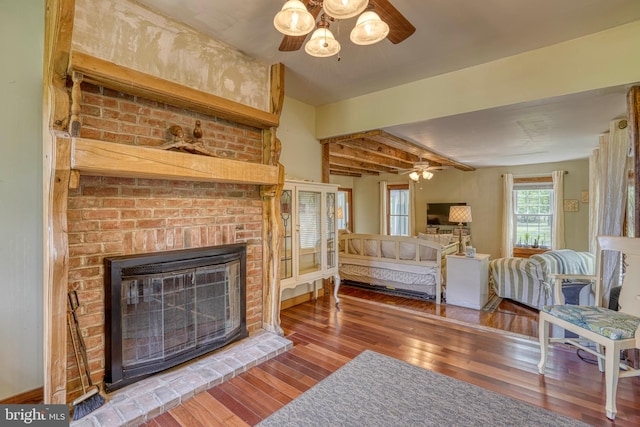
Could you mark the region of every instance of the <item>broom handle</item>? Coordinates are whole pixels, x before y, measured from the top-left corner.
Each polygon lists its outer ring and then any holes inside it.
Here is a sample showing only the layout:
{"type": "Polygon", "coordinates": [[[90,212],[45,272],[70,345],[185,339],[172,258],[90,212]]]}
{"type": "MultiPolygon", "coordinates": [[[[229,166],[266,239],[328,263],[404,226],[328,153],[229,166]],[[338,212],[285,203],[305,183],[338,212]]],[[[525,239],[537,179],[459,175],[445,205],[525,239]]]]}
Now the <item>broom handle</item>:
{"type": "Polygon", "coordinates": [[[74,336],[75,333],[71,318],[70,311],[67,316],[68,324],[71,337],[72,344],[77,367],[81,381],[81,385],[83,390],[83,394],[87,392],[87,388],[85,384],[84,378],[80,364],[80,359],[76,342],[76,338],[74,336]]]}
{"type": "Polygon", "coordinates": [[[71,307],[71,311],[74,321],[76,329],[78,340],[79,345],[81,352],[82,357],[86,375],[88,380],[89,387],[92,387],[93,385],[90,373],[85,343],[80,330],[79,324],[76,313],[76,310],[79,306],[79,301],[77,293],[74,289],[68,293],[69,302],[71,307]]]}

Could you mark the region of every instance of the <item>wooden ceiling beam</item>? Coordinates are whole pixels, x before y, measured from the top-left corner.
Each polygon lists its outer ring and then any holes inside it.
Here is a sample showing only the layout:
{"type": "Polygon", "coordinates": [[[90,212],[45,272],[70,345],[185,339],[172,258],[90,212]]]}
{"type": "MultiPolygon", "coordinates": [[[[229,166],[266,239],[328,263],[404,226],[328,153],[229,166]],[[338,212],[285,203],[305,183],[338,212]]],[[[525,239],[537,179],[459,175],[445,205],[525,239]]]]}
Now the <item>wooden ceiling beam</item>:
{"type": "MultiPolygon", "coordinates": [[[[353,140],[345,141],[338,144],[347,146],[378,155],[383,157],[406,162],[412,164],[421,160],[419,156],[407,152],[403,150],[386,145],[375,141],[364,139],[355,139],[353,140]]],[[[331,147],[337,144],[329,144],[331,147]]]]}
{"type": "Polygon", "coordinates": [[[360,149],[340,144],[331,144],[329,147],[329,151],[331,156],[354,160],[369,163],[376,165],[383,165],[390,168],[405,170],[413,167],[414,162],[410,162],[399,160],[396,158],[385,157],[368,151],[364,151],[360,149]]]}
{"type": "Polygon", "coordinates": [[[427,161],[455,167],[457,169],[465,171],[472,171],[476,169],[471,166],[466,165],[436,153],[416,144],[391,134],[381,129],[327,138],[320,140],[321,144],[341,143],[346,144],[350,141],[355,140],[369,140],[401,150],[419,157],[427,161]]]}
{"type": "Polygon", "coordinates": [[[397,173],[397,169],[389,168],[383,165],[379,165],[348,159],[332,156],[330,156],[329,164],[332,169],[335,166],[340,166],[347,167],[358,170],[389,173],[397,173]]]}
{"type": "Polygon", "coordinates": [[[341,165],[331,164],[330,169],[331,173],[336,172],[341,172],[351,174],[358,174],[359,176],[366,175],[379,175],[380,173],[376,171],[362,169],[343,166],[341,165]]]}

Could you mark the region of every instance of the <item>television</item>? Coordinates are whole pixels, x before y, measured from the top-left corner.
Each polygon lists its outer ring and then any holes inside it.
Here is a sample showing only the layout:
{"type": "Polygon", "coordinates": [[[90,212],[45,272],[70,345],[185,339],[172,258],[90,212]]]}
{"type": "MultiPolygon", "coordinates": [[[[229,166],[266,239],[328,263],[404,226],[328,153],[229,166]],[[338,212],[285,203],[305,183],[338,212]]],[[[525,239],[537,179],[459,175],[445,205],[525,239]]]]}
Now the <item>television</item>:
{"type": "Polygon", "coordinates": [[[458,223],[452,222],[449,221],[449,212],[451,206],[463,206],[467,204],[463,202],[453,202],[451,203],[427,203],[427,225],[429,226],[448,225],[446,226],[458,225],[458,223]]]}

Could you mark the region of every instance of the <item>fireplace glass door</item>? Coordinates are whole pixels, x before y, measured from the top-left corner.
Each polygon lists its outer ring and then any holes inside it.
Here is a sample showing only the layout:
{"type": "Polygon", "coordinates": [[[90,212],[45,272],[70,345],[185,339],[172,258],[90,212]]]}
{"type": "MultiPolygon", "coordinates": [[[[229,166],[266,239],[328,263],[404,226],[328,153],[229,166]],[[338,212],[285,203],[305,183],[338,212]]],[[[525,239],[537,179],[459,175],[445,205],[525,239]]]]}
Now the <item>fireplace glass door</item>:
{"type": "Polygon", "coordinates": [[[105,313],[107,318],[107,345],[105,382],[109,392],[148,375],[161,371],[209,352],[248,335],[246,324],[246,244],[233,244],[206,248],[109,258],[105,259],[105,280],[109,297],[105,313]]]}
{"type": "Polygon", "coordinates": [[[195,349],[215,341],[240,328],[240,287],[239,260],[223,266],[213,266],[131,278],[122,281],[122,339],[123,369],[159,360],[169,359],[187,350],[195,349]]]}

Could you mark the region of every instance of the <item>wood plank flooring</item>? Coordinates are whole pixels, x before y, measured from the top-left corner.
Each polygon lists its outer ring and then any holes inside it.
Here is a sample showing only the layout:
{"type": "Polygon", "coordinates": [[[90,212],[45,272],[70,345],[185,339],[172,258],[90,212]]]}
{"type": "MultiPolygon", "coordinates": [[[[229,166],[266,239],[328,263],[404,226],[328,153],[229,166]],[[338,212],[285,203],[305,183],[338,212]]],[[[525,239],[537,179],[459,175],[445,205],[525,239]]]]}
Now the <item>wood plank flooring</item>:
{"type": "MultiPolygon", "coordinates": [[[[599,373],[596,366],[580,359],[574,350],[561,346],[552,347],[545,377],[537,374],[537,365],[539,354],[537,336],[537,315],[535,311],[504,300],[492,314],[446,305],[439,307],[432,303],[395,297],[344,287],[339,291],[342,298],[339,310],[335,308],[334,301],[329,295],[281,311],[281,320],[285,335],[295,343],[292,350],[253,368],[229,381],[206,391],[181,405],[147,422],[146,427],[173,426],[252,426],[291,401],[366,349],[375,351],[583,421],[596,426],[640,426],[640,378],[621,379],[618,388],[618,415],[614,423],[604,416],[604,375],[599,373]],[[464,322],[482,326],[472,328],[464,322]],[[501,334],[492,328],[508,331],[501,334]]],[[[518,419],[512,425],[519,426],[518,419]]]]}

